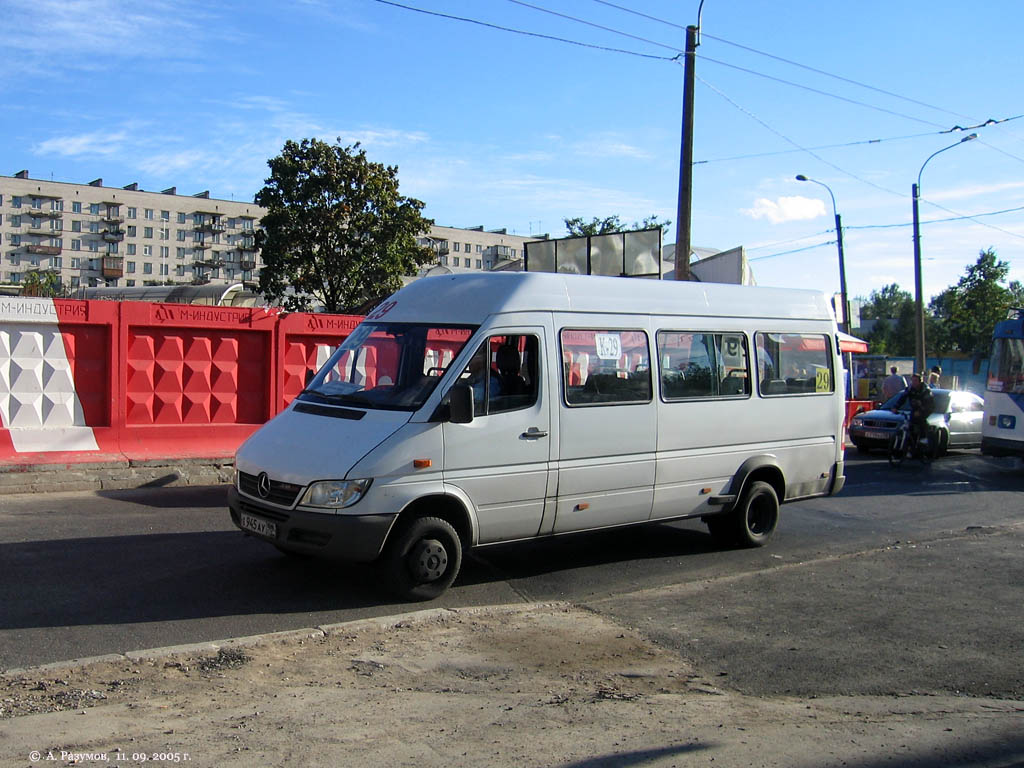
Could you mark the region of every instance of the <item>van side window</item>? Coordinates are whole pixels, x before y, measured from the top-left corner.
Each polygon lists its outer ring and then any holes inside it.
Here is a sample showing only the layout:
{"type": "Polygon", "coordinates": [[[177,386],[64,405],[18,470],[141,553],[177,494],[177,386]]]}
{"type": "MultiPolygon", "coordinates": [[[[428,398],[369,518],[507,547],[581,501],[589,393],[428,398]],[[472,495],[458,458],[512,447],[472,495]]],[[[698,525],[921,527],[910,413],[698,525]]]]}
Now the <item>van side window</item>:
{"type": "Polygon", "coordinates": [[[490,337],[481,344],[460,376],[459,383],[471,385],[474,392],[474,416],[479,416],[520,409],[534,405],[537,401],[539,376],[539,341],[535,335],[498,335],[490,337]]]}
{"type": "Polygon", "coordinates": [[[749,396],[750,388],[746,336],[741,333],[715,333],[672,331],[658,331],[657,339],[662,396],[667,401],[692,398],[707,398],[749,396]]]}
{"type": "Polygon", "coordinates": [[[761,395],[823,394],[835,392],[835,387],[830,336],[823,334],[776,333],[757,332],[755,336],[759,389],[761,395]]]}
{"type": "Polygon", "coordinates": [[[577,406],[651,402],[652,388],[648,339],[645,331],[616,329],[563,329],[560,334],[563,363],[563,380],[566,404],[577,406]]]}

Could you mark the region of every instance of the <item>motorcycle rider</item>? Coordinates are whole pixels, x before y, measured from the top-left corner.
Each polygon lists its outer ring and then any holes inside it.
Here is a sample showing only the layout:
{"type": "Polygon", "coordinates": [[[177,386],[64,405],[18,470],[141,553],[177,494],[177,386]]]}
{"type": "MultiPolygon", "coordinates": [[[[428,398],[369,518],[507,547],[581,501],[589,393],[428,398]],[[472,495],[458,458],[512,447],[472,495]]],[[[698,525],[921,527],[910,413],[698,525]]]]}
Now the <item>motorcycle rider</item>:
{"type": "Polygon", "coordinates": [[[918,441],[925,433],[928,417],[934,410],[934,399],[931,389],[924,381],[922,374],[914,372],[910,383],[893,405],[892,411],[896,413],[904,402],[909,403],[911,413],[909,423],[911,440],[918,441]]]}

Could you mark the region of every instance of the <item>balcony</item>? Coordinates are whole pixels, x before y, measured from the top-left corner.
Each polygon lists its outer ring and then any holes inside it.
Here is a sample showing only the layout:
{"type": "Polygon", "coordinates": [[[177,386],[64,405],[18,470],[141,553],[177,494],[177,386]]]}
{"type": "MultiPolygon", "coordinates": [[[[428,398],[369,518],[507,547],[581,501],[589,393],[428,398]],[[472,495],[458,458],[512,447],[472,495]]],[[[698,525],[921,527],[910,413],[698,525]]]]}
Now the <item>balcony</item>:
{"type": "Polygon", "coordinates": [[[51,256],[56,256],[61,254],[62,248],[58,246],[43,245],[35,244],[28,244],[26,247],[26,251],[31,254],[51,256]]]}
{"type": "Polygon", "coordinates": [[[240,269],[244,271],[250,271],[256,268],[256,262],[252,260],[241,260],[239,264],[240,269]]]}
{"type": "Polygon", "coordinates": [[[101,216],[101,221],[106,224],[111,225],[119,225],[125,223],[125,217],[123,216],[111,214],[108,213],[101,216]]]}
{"type": "Polygon", "coordinates": [[[193,263],[193,268],[204,268],[217,269],[224,266],[225,262],[214,254],[210,258],[204,259],[196,259],[193,263]]]}
{"type": "Polygon", "coordinates": [[[208,276],[201,275],[193,278],[191,282],[191,285],[197,286],[209,284],[210,280],[208,276]]]}
{"type": "Polygon", "coordinates": [[[211,244],[203,241],[194,241],[191,246],[193,250],[204,250],[210,248],[211,244]]]}
{"type": "Polygon", "coordinates": [[[51,229],[48,225],[44,227],[41,223],[39,225],[29,224],[28,230],[28,234],[47,237],[61,237],[64,231],[51,229]]]}
{"type": "Polygon", "coordinates": [[[55,219],[63,218],[63,211],[59,210],[53,210],[31,209],[29,213],[30,216],[38,218],[55,219]]]}
{"type": "Polygon", "coordinates": [[[102,258],[102,275],[105,279],[118,278],[123,277],[123,257],[106,256],[102,258]]]}
{"type": "Polygon", "coordinates": [[[116,229],[106,229],[101,233],[104,240],[109,243],[114,243],[122,241],[125,236],[124,230],[116,229]]]}
{"type": "Polygon", "coordinates": [[[236,241],[236,247],[242,251],[258,251],[254,237],[244,237],[236,241]]]}
{"type": "Polygon", "coordinates": [[[193,229],[196,231],[203,231],[215,233],[221,233],[226,232],[227,228],[225,223],[218,219],[204,219],[200,221],[194,222],[193,229]]]}

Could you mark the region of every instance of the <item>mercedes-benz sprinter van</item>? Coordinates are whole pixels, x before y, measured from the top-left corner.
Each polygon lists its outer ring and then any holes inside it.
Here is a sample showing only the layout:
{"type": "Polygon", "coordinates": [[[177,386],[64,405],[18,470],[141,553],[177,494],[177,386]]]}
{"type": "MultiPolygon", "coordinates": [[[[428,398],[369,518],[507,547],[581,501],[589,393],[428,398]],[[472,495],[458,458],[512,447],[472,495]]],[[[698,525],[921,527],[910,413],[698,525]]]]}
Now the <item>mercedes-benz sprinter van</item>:
{"type": "Polygon", "coordinates": [[[699,517],[721,543],[762,546],[776,529],[780,503],[838,492],[844,485],[843,438],[844,399],[835,320],[824,295],[815,291],[538,273],[485,273],[429,277],[416,281],[377,307],[336,350],[298,398],[239,447],[229,510],[236,526],[286,552],[382,564],[400,596],[411,599],[435,598],[453,584],[467,548],[612,527],[699,517]]]}

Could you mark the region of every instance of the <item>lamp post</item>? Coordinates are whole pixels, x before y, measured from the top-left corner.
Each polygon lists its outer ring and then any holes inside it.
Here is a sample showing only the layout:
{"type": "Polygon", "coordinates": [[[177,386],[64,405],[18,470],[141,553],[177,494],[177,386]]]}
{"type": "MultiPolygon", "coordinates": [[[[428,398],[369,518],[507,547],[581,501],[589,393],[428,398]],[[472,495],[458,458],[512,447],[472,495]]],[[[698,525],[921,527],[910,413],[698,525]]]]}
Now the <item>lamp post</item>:
{"type": "Polygon", "coordinates": [[[928,157],[922,165],[917,178],[917,183],[912,185],[914,262],[915,278],[915,363],[917,371],[923,373],[926,367],[926,356],[921,256],[920,245],[919,206],[921,177],[925,167],[932,158],[939,154],[966,142],[977,138],[977,133],[972,133],[956,142],[937,151],[928,157]]]}
{"type": "Polygon", "coordinates": [[[838,258],[841,300],[842,320],[840,327],[846,333],[850,333],[849,308],[845,270],[842,228],[840,215],[838,214],[834,194],[828,185],[800,174],[796,176],[796,180],[818,184],[823,187],[829,192],[833,207],[835,226],[837,234],[838,258]]]}
{"type": "Polygon", "coordinates": [[[684,65],[684,86],[678,199],[675,259],[675,280],[691,280],[689,263],[691,240],[690,232],[691,225],[693,157],[694,92],[695,80],[695,52],[700,43],[699,34],[703,0],[698,5],[697,26],[687,26],[684,65]]]}

